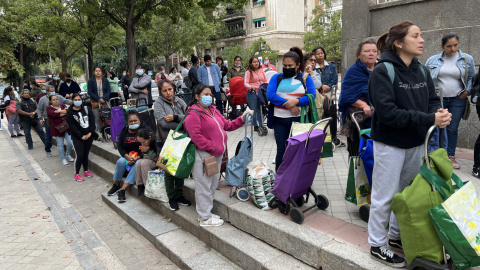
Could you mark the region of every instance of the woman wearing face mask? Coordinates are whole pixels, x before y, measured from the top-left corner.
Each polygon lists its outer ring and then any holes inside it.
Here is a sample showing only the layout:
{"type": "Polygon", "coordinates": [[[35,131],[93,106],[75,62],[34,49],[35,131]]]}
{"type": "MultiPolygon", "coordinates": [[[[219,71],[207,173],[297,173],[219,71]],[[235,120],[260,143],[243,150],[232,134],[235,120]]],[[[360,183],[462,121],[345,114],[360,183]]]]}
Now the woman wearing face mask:
{"type": "Polygon", "coordinates": [[[250,109],[254,110],[253,120],[254,130],[259,132],[259,127],[263,126],[263,121],[261,116],[260,107],[260,103],[258,102],[257,91],[261,84],[268,83],[266,76],[264,72],[260,67],[259,61],[257,57],[252,57],[249,61],[249,66],[244,78],[244,82],[245,86],[248,90],[246,98],[247,98],[248,105],[250,109]]]}
{"type": "MultiPolygon", "coordinates": [[[[20,133],[19,124],[19,117],[17,111],[13,112],[6,110],[7,117],[8,121],[8,129],[11,135],[11,137],[23,136],[24,135],[20,133]],[[16,136],[13,131],[14,127],[17,134],[16,136]]],[[[9,106],[11,102],[15,102],[15,103],[19,101],[15,96],[14,92],[13,87],[9,86],[4,89],[3,95],[4,99],[4,101],[6,106],[9,106]]]]}
{"type": "Polygon", "coordinates": [[[160,65],[159,70],[155,77],[155,82],[157,85],[158,86],[159,81],[164,80],[169,80],[169,75],[168,77],[165,73],[165,69],[162,65],[161,67],[160,65]]]}
{"type": "MultiPolygon", "coordinates": [[[[160,96],[155,102],[154,111],[155,118],[157,122],[161,138],[159,138],[165,142],[170,131],[175,129],[183,118],[185,114],[187,107],[183,100],[175,95],[175,86],[169,81],[163,80],[159,82],[160,96]]],[[[171,210],[175,211],[179,209],[179,205],[188,206],[192,204],[183,196],[184,179],[175,177],[165,172],[165,186],[167,191],[167,195],[169,199],[169,205],[171,210]]]]}
{"type": "Polygon", "coordinates": [[[108,196],[112,196],[118,193],[118,202],[122,203],[126,201],[125,192],[130,186],[135,184],[136,163],[141,157],[141,151],[139,151],[141,144],[137,139],[137,133],[140,128],[146,129],[150,132],[153,132],[141,122],[139,113],[136,111],[129,111],[127,115],[127,124],[121,132],[119,137],[118,146],[118,150],[121,156],[117,161],[114,173],[113,180],[114,182],[111,189],[107,193],[108,196]],[[122,187],[121,186],[121,181],[123,176],[126,171],[128,172],[126,179],[122,187]],[[137,153],[134,156],[132,152],[137,153]]]}
{"type": "Polygon", "coordinates": [[[56,127],[60,125],[66,121],[67,106],[63,104],[59,104],[58,97],[54,95],[49,95],[49,101],[50,105],[46,109],[47,114],[50,125],[50,132],[51,136],[55,138],[57,143],[57,148],[59,155],[61,159],[62,165],[69,166],[68,161],[73,162],[74,160],[70,155],[72,148],[72,143],[70,133],[70,129],[65,131],[61,132],[56,127]],[[64,150],[64,143],[65,139],[67,143],[67,149],[65,154],[64,150]]]}
{"type": "Polygon", "coordinates": [[[277,71],[276,67],[272,64],[271,65],[269,57],[264,57],[264,61],[262,65],[262,69],[270,69],[274,71],[277,71]]]}
{"type": "Polygon", "coordinates": [[[139,63],[136,67],[136,75],[133,79],[129,87],[129,91],[133,98],[139,99],[143,98],[147,100],[147,104],[138,104],[141,105],[148,105],[150,109],[153,104],[153,100],[151,90],[151,77],[145,73],[146,68],[145,65],[139,63]]]}
{"type": "Polygon", "coordinates": [[[220,112],[212,104],[212,95],[211,88],[206,85],[200,84],[193,89],[194,93],[194,97],[189,105],[189,110],[183,123],[186,131],[191,135],[192,142],[196,145],[195,163],[192,172],[195,183],[195,190],[196,208],[199,218],[200,226],[218,226],[222,225],[224,221],[217,215],[211,213],[213,205],[213,197],[219,181],[219,173],[209,176],[205,175],[203,159],[215,155],[218,166],[219,172],[223,154],[226,149],[227,141],[227,136],[226,131],[232,131],[237,129],[245,123],[245,117],[248,112],[251,116],[254,112],[247,109],[242,116],[232,121],[226,120],[220,112]]]}
{"type": "Polygon", "coordinates": [[[41,92],[36,96],[35,100],[37,104],[38,104],[41,98],[46,95],[46,85],[42,85],[41,88],[41,92]]]}
{"type": "Polygon", "coordinates": [[[273,75],[269,83],[267,90],[267,97],[269,101],[275,105],[273,121],[274,132],[277,148],[275,163],[277,171],[281,163],[285,149],[285,142],[289,138],[292,122],[300,122],[300,106],[305,106],[309,104],[308,97],[304,94],[311,94],[316,97],[316,91],[314,83],[311,77],[307,77],[306,81],[303,80],[301,71],[305,70],[304,65],[303,53],[301,49],[297,47],[293,47],[284,55],[283,64],[283,73],[273,75]]]}
{"type": "Polygon", "coordinates": [[[234,77],[240,77],[244,78],[245,76],[246,71],[244,67],[242,65],[242,58],[239,56],[235,56],[234,60],[234,64],[232,68],[229,69],[227,75],[227,79],[230,80],[234,77]]]}
{"type": "Polygon", "coordinates": [[[83,163],[84,173],[84,177],[93,177],[93,174],[88,169],[88,158],[95,134],[95,117],[91,108],[87,106],[82,106],[82,99],[79,93],[75,93],[72,95],[73,105],[67,111],[66,119],[70,129],[73,146],[75,153],[75,158],[74,165],[75,169],[74,180],[80,182],[85,180],[79,173],[83,163]]]}
{"type": "Polygon", "coordinates": [[[377,46],[381,53],[381,59],[370,76],[368,91],[370,100],[375,109],[372,118],[371,136],[373,140],[375,164],[372,175],[372,187],[370,215],[368,225],[370,252],[373,258],[392,267],[405,267],[405,260],[391,251],[388,247],[402,249],[399,226],[396,217],[392,212],[391,203],[395,194],[403,190],[419,172],[424,152],[423,144],[428,130],[433,124],[443,128],[450,124],[451,116],[447,109],[442,109],[439,97],[435,94],[435,86],[426,68],[415,57],[422,55],[424,42],[419,27],[410,21],[403,21],[390,28],[389,32],[384,34],[378,39],[377,46]],[[395,74],[393,84],[389,75],[386,63],[392,64],[395,74]],[[386,229],[388,227],[388,243],[386,229]]]}
{"type": "MultiPolygon", "coordinates": [[[[439,54],[430,57],[426,63],[426,66],[431,73],[432,78],[435,85],[443,89],[443,107],[453,114],[451,124],[447,126],[447,139],[448,143],[447,150],[448,155],[455,169],[460,169],[460,165],[455,158],[455,153],[458,136],[458,129],[460,121],[464,113],[466,106],[467,98],[470,93],[472,86],[472,79],[475,74],[475,67],[473,57],[470,55],[462,52],[459,48],[459,38],[454,32],[443,36],[441,42],[443,51],[439,54]]],[[[480,171],[480,168],[474,168],[474,175],[480,171]]]]}
{"type": "Polygon", "coordinates": [[[109,81],[110,87],[110,98],[118,97],[119,96],[118,79],[113,72],[114,71],[108,71],[107,76],[107,80],[109,81]]]}

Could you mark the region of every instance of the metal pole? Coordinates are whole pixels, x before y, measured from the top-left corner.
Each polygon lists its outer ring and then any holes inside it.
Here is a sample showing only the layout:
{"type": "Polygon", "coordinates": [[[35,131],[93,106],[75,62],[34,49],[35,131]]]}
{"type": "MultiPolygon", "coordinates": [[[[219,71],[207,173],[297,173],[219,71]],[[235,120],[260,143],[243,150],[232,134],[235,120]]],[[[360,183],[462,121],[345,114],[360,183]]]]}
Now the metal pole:
{"type": "Polygon", "coordinates": [[[50,67],[51,69],[50,68],[52,75],[53,73],[53,69],[51,57],[51,56],[50,52],[49,55],[50,67]]]}
{"type": "Polygon", "coordinates": [[[85,78],[87,82],[89,79],[89,74],[88,59],[88,54],[85,54],[84,60],[85,72],[85,78]]]}

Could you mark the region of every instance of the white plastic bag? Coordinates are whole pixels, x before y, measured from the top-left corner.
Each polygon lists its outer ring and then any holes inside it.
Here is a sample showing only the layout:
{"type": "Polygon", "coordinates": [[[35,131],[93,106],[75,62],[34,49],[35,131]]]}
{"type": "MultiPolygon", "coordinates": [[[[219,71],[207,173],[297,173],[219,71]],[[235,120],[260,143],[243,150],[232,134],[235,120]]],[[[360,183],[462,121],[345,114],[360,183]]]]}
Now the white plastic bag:
{"type": "Polygon", "coordinates": [[[149,198],[158,200],[164,202],[168,202],[168,198],[167,193],[165,187],[164,176],[164,172],[161,170],[157,170],[153,171],[149,171],[148,174],[147,182],[145,186],[145,196],[149,198]]]}

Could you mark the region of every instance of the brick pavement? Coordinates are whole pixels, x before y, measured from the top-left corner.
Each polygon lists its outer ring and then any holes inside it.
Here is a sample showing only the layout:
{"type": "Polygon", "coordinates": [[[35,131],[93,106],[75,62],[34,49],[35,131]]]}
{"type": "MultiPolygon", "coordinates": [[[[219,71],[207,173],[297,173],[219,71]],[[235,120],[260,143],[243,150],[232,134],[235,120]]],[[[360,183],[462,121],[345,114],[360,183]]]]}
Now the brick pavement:
{"type": "MultiPolygon", "coordinates": [[[[36,206],[35,210],[22,200],[24,208],[19,207],[15,213],[30,222],[36,221],[49,222],[54,226],[57,221],[57,226],[50,232],[38,234],[39,243],[44,243],[50,249],[57,249],[56,253],[49,252],[44,254],[36,255],[39,251],[32,253],[36,258],[31,268],[43,267],[47,269],[64,269],[64,265],[54,266],[62,261],[70,258],[73,269],[179,269],[165,256],[156,251],[155,247],[109,207],[101,201],[100,194],[108,189],[103,180],[96,177],[88,178],[83,184],[73,181],[73,162],[71,167],[62,166],[55,145],[52,149],[53,158],[46,158],[43,144],[36,135],[32,135],[34,142],[34,150],[27,152],[25,138],[11,139],[6,130],[6,125],[3,125],[4,131],[0,133],[0,150],[5,151],[10,151],[8,155],[2,152],[2,161],[11,156],[15,157],[12,148],[22,152],[22,156],[40,179],[36,181],[23,181],[17,180],[16,185],[37,185],[37,190],[33,186],[28,194],[36,195],[37,200],[30,203],[36,206]],[[65,249],[70,250],[56,260],[50,255],[55,255],[65,249]],[[53,238],[55,231],[59,236],[54,243],[48,243],[49,239],[44,237],[53,238]],[[54,215],[47,208],[53,209],[52,204],[61,213],[54,215]],[[42,202],[41,195],[46,190],[43,200],[49,202],[41,205],[35,201],[42,202]],[[40,212],[40,218],[29,218],[40,212]],[[51,216],[43,221],[42,216],[51,216]],[[31,215],[29,210],[36,213],[31,215]],[[64,234],[59,232],[65,230],[64,234]],[[74,240],[68,244],[70,239],[74,240]]],[[[14,241],[9,238],[3,239],[3,229],[1,229],[0,252],[0,269],[10,269],[24,268],[25,264],[14,263],[15,258],[8,258],[12,264],[7,265],[7,258],[2,258],[5,251],[4,247],[8,247],[8,242],[4,245],[5,241],[14,241]]],[[[3,218],[3,209],[12,208],[4,197],[8,195],[12,197],[28,198],[15,193],[9,195],[12,190],[23,190],[23,188],[8,186],[8,192],[5,188],[0,191],[3,196],[0,205],[0,212],[3,218]]],[[[12,225],[12,229],[18,226],[23,226],[19,216],[12,225]]],[[[8,166],[14,169],[23,170],[19,160],[17,165],[8,166]]],[[[34,223],[31,231],[41,232],[34,223]]],[[[20,231],[26,234],[31,233],[30,228],[20,231]]],[[[24,169],[25,179],[29,178],[24,169]]],[[[33,244],[27,247],[36,248],[33,244]]],[[[23,245],[18,247],[23,250],[23,245]]]]}

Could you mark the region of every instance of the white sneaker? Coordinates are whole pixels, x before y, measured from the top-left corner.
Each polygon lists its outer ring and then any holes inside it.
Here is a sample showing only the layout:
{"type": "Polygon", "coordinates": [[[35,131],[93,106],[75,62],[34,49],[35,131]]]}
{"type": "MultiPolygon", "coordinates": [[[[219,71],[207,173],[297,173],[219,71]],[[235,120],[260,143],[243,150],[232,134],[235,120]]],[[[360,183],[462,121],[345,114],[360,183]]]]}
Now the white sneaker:
{"type": "MultiPolygon", "coordinates": [[[[210,214],[213,215],[210,217],[217,219],[221,219],[220,216],[214,214],[210,214]]],[[[199,216],[198,214],[197,219],[199,222],[202,221],[201,218],[200,214],[199,216]]]]}
{"type": "Polygon", "coordinates": [[[67,155],[66,159],[70,162],[74,162],[75,160],[71,155],[67,155]]]}
{"type": "Polygon", "coordinates": [[[208,218],[210,219],[204,221],[200,221],[200,226],[204,227],[213,226],[219,226],[223,225],[224,221],[221,219],[217,219],[213,217],[208,218]]]}
{"type": "Polygon", "coordinates": [[[66,159],[62,159],[62,165],[66,166],[70,166],[66,159]]]}

